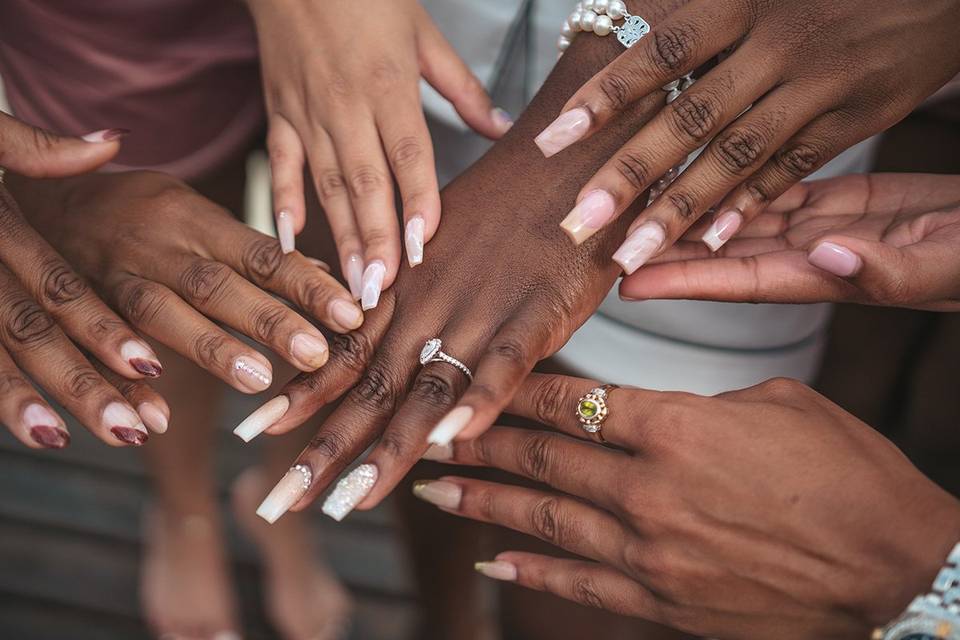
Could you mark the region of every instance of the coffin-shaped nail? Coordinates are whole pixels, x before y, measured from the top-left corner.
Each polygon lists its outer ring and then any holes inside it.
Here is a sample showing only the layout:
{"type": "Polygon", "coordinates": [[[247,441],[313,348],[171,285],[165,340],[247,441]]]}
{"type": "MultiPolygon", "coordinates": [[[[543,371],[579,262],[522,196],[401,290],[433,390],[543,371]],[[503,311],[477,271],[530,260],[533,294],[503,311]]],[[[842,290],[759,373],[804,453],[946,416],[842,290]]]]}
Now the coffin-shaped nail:
{"type": "Polygon", "coordinates": [[[612,195],[606,191],[597,189],[589,192],[570,212],[560,225],[575,244],[579,245],[588,239],[607,224],[614,216],[616,204],[612,195]]]}
{"type": "Polygon", "coordinates": [[[656,255],[665,242],[665,229],[660,223],[653,221],[648,221],[635,229],[629,236],[613,256],[614,261],[618,263],[629,276],[656,255]]]}
{"type": "Polygon", "coordinates": [[[703,235],[701,239],[713,252],[717,251],[738,232],[743,222],[743,218],[742,213],[738,210],[730,210],[718,216],[710,227],[703,235]]]}
{"type": "Polygon", "coordinates": [[[545,157],[550,157],[558,153],[579,140],[586,134],[590,127],[591,119],[591,114],[586,108],[578,107],[562,114],[555,120],[535,138],[535,142],[545,157]]]}
{"type": "Polygon", "coordinates": [[[375,308],[378,304],[386,271],[385,264],[381,260],[376,260],[367,265],[362,277],[362,281],[361,306],[364,311],[375,308]]]}
{"type": "Polygon", "coordinates": [[[285,210],[281,210],[276,215],[277,234],[283,254],[291,253],[295,248],[295,237],[292,217],[289,211],[285,210]]]}
{"type": "Polygon", "coordinates": [[[442,446],[449,445],[454,438],[463,430],[472,418],[474,414],[474,410],[470,407],[466,406],[462,406],[454,409],[447,414],[434,428],[429,434],[427,439],[428,443],[442,446]]]}
{"type": "Polygon", "coordinates": [[[442,508],[454,510],[458,509],[462,496],[462,488],[458,485],[444,481],[431,481],[421,480],[414,483],[413,488],[413,492],[415,496],[422,500],[442,508]]]}
{"type": "Polygon", "coordinates": [[[360,300],[362,292],[362,278],[364,270],[364,265],[362,257],[357,254],[353,254],[347,259],[344,276],[346,278],[351,294],[355,300],[360,300]]]}
{"type": "Polygon", "coordinates": [[[414,267],[422,263],[423,259],[424,243],[425,223],[423,217],[419,216],[414,216],[406,223],[405,234],[405,245],[409,266],[414,267]]]}
{"type": "Polygon", "coordinates": [[[322,512],[339,522],[343,520],[369,493],[377,481],[378,475],[378,468],[372,464],[362,464],[354,469],[345,477],[339,481],[334,490],[325,501],[322,507],[322,512]]]}
{"type": "Polygon", "coordinates": [[[311,468],[307,464],[299,463],[290,468],[283,477],[271,491],[258,508],[256,514],[271,524],[275,522],[305,495],[311,486],[313,476],[311,468]]]}
{"type": "Polygon", "coordinates": [[[272,399],[257,409],[245,419],[232,432],[246,442],[248,442],[280,420],[286,413],[290,405],[289,396],[281,395],[272,399]]]}

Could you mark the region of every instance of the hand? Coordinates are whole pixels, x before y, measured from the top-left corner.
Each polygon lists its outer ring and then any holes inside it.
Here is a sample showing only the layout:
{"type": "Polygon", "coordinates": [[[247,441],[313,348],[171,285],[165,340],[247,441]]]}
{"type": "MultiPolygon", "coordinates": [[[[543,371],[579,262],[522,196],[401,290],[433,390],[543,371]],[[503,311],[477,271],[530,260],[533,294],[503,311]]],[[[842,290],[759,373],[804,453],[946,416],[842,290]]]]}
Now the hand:
{"type": "Polygon", "coordinates": [[[898,615],[915,595],[926,592],[960,533],[960,503],[922,475],[887,439],[797,381],[777,380],[712,398],[676,393],[617,388],[608,396],[610,413],[601,430],[613,448],[580,441],[588,436],[574,416],[578,399],[597,384],[588,380],[532,374],[525,382],[507,411],[541,422],[572,437],[536,430],[496,427],[474,441],[455,444],[451,462],[499,468],[547,486],[535,489],[455,477],[415,484],[415,494],[453,514],[506,527],[541,538],[584,559],[563,559],[521,552],[500,553],[494,562],[478,564],[481,573],[613,612],[649,619],[699,636],[731,638],[861,638],[898,615]]]}
{"type": "Polygon", "coordinates": [[[251,229],[171,176],[140,171],[115,174],[100,174],[41,184],[22,180],[15,184],[24,201],[31,203],[32,221],[51,241],[137,329],[163,343],[242,392],[253,393],[266,389],[272,381],[272,367],[266,358],[213,323],[220,322],[265,345],[302,371],[314,371],[326,362],[329,347],[319,329],[270,294],[282,296],[334,331],[348,331],[362,325],[362,312],[332,276],[298,252],[283,255],[276,240],[251,229]]]}
{"type": "Polygon", "coordinates": [[[960,176],[877,174],[865,176],[852,176],[797,185],[715,255],[699,242],[682,240],[653,264],[622,281],[620,293],[626,299],[674,298],[758,302],[797,303],[839,301],[946,311],[960,311],[960,176]]]}
{"type": "Polygon", "coordinates": [[[652,21],[652,31],[585,84],[563,107],[561,118],[537,139],[548,155],[605,127],[612,118],[652,92],[665,97],[661,87],[704,64],[731,46],[736,49],[641,129],[582,187],[577,206],[562,224],[578,243],[612,220],[664,174],[701,146],[707,147],[699,158],[631,224],[627,240],[613,257],[629,275],[673,244],[706,211],[717,204],[715,222],[702,239],[715,251],[779,195],[850,146],[893,125],[960,71],[960,4],[952,0],[906,3],[896,0],[807,1],[693,0],[664,20],[652,21]]]}
{"type": "Polygon", "coordinates": [[[398,183],[403,209],[407,257],[411,267],[423,261],[423,244],[432,238],[440,221],[440,201],[431,141],[420,101],[421,76],[453,104],[466,122],[481,134],[497,139],[512,124],[504,112],[493,108],[483,88],[416,0],[395,0],[364,6],[343,0],[281,1],[247,0],[258,28],[269,123],[268,146],[271,162],[278,231],[285,253],[293,249],[295,236],[305,225],[303,178],[304,161],[309,161],[313,181],[338,247],[342,270],[356,300],[362,298],[364,310],[376,307],[381,290],[393,284],[401,260],[393,181],[398,183]]]}

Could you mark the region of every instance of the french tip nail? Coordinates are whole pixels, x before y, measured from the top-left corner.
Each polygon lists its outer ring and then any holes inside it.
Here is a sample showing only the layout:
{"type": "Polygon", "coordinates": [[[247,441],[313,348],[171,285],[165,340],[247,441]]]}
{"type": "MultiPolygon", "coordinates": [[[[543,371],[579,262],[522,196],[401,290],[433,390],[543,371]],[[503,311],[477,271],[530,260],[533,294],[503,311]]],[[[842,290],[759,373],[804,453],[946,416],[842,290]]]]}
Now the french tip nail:
{"type": "Polygon", "coordinates": [[[474,569],[480,574],[493,579],[505,581],[515,581],[517,578],[517,567],[511,563],[500,561],[489,561],[487,562],[475,562],[474,569]]]}
{"type": "Polygon", "coordinates": [[[289,469],[256,510],[256,515],[260,517],[272,525],[304,496],[310,488],[313,478],[312,469],[306,463],[299,463],[289,469]]]}
{"type": "Polygon", "coordinates": [[[460,486],[450,482],[439,480],[430,481],[424,480],[419,480],[414,483],[413,488],[413,492],[416,497],[435,506],[446,509],[455,510],[459,508],[462,497],[462,489],[460,486]]]}
{"type": "Polygon", "coordinates": [[[136,428],[123,427],[119,426],[113,426],[110,430],[115,437],[122,442],[135,446],[140,446],[148,440],[149,436],[145,427],[141,430],[136,428]]]}
{"type": "Polygon", "coordinates": [[[292,217],[289,211],[285,210],[281,210],[276,215],[277,234],[281,247],[282,253],[287,254],[295,251],[295,237],[292,217]]]}
{"type": "Polygon", "coordinates": [[[452,410],[445,416],[441,420],[428,435],[427,442],[433,445],[448,446],[452,441],[466,426],[474,415],[474,411],[471,407],[461,406],[452,410]]]}
{"type": "Polygon", "coordinates": [[[67,446],[70,442],[70,437],[69,433],[59,427],[43,425],[30,427],[29,432],[32,439],[46,449],[61,449],[67,446]]]}
{"type": "Polygon", "coordinates": [[[363,310],[365,311],[375,308],[378,304],[386,271],[385,264],[380,260],[376,260],[367,265],[362,277],[362,286],[361,305],[363,310]]]}
{"type": "Polygon", "coordinates": [[[144,402],[137,406],[137,411],[146,426],[155,433],[161,434],[166,432],[168,428],[168,418],[159,407],[150,402],[144,402]]]}
{"type": "Polygon", "coordinates": [[[246,418],[234,429],[233,433],[245,442],[249,442],[254,438],[278,422],[286,413],[290,405],[289,396],[281,395],[272,399],[257,409],[246,418]]]}
{"type": "Polygon", "coordinates": [[[736,234],[743,222],[743,218],[742,213],[738,210],[732,210],[724,213],[717,217],[706,232],[702,235],[701,240],[712,252],[716,252],[721,248],[736,234]]]}
{"type": "Polygon", "coordinates": [[[322,507],[322,512],[337,521],[342,521],[370,492],[378,479],[378,468],[372,464],[362,464],[354,469],[346,476],[338,482],[334,490],[327,498],[322,507]]]}
{"type": "Polygon", "coordinates": [[[128,362],[132,368],[142,375],[149,377],[159,377],[162,373],[162,366],[153,350],[146,344],[138,340],[127,340],[121,345],[120,352],[121,358],[128,362]]]}
{"type": "Polygon", "coordinates": [[[92,143],[101,143],[114,141],[123,139],[131,133],[129,129],[121,128],[112,128],[95,131],[81,136],[82,140],[92,143]]]}
{"type": "Polygon", "coordinates": [[[129,364],[139,373],[145,376],[153,378],[159,377],[163,371],[162,366],[159,362],[146,360],[139,358],[134,358],[129,360],[129,364]]]}

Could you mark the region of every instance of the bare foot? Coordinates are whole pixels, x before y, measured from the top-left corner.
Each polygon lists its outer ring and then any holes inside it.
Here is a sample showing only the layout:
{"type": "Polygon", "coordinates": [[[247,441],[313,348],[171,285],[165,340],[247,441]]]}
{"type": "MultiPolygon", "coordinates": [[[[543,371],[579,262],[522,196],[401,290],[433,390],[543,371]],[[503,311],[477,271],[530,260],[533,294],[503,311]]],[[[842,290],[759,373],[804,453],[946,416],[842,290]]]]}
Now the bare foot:
{"type": "Polygon", "coordinates": [[[353,604],[348,592],[321,559],[313,543],[309,525],[304,514],[289,512],[271,526],[255,515],[256,508],[269,491],[270,485],[259,469],[253,468],[242,473],[234,483],[232,494],[235,516],[243,529],[258,544],[264,564],[266,609],[274,625],[284,640],[339,640],[347,636],[353,604]]]}
{"type": "Polygon", "coordinates": [[[162,640],[239,640],[236,607],[223,536],[216,519],[197,515],[174,519],[158,509],[153,509],[144,514],[145,554],[141,569],[141,599],[147,622],[156,636],[162,640]]]}

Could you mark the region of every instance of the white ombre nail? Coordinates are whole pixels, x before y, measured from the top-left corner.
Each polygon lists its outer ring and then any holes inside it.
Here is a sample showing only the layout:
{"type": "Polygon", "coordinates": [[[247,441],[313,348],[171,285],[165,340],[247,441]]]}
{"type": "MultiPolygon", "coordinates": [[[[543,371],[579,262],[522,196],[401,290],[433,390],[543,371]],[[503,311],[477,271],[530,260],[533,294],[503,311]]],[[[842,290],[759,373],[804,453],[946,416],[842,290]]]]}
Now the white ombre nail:
{"type": "Polygon", "coordinates": [[[740,228],[743,222],[743,217],[739,210],[731,210],[720,215],[703,235],[701,239],[713,252],[717,251],[729,240],[733,237],[740,228]]]}
{"type": "Polygon", "coordinates": [[[450,461],[453,457],[453,444],[441,445],[431,444],[423,455],[421,459],[433,461],[450,461]]]}
{"type": "Polygon", "coordinates": [[[510,563],[502,561],[493,561],[489,562],[477,562],[474,566],[475,570],[485,576],[494,579],[504,581],[515,581],[517,578],[517,567],[510,563]]]}
{"type": "Polygon", "coordinates": [[[285,414],[289,408],[290,404],[289,398],[285,395],[280,395],[264,404],[247,417],[232,432],[247,443],[280,420],[285,414]]]}
{"type": "Polygon", "coordinates": [[[362,464],[349,473],[346,477],[339,481],[334,490],[328,497],[322,507],[322,512],[339,522],[343,520],[369,493],[377,481],[378,475],[378,468],[372,464],[362,464]]]}
{"type": "Polygon", "coordinates": [[[613,260],[619,264],[627,275],[632,274],[656,255],[665,242],[665,229],[660,223],[653,221],[648,221],[635,229],[629,236],[613,256],[613,260]]]}
{"type": "Polygon", "coordinates": [[[364,311],[375,308],[378,304],[386,271],[385,264],[379,260],[375,260],[368,265],[364,271],[362,278],[361,306],[364,311]]]}
{"type": "Polygon", "coordinates": [[[288,210],[281,210],[276,216],[277,233],[283,254],[291,253],[295,248],[295,239],[292,216],[288,210]]]}
{"type": "Polygon", "coordinates": [[[363,260],[359,254],[353,254],[347,260],[344,274],[353,297],[356,301],[361,299],[362,285],[362,278],[364,269],[363,260]]]}
{"type": "Polygon", "coordinates": [[[558,153],[579,140],[586,134],[590,127],[591,119],[591,114],[586,108],[578,107],[562,114],[535,138],[535,142],[542,152],[544,156],[548,158],[558,153]]]}
{"type": "Polygon", "coordinates": [[[420,216],[416,216],[407,221],[405,232],[405,245],[409,266],[414,267],[422,263],[423,259],[425,224],[424,219],[420,216]]]}
{"type": "Polygon", "coordinates": [[[312,471],[308,465],[300,463],[290,468],[257,509],[256,514],[271,524],[275,522],[305,495],[312,483],[312,471]]]}
{"type": "Polygon", "coordinates": [[[416,481],[413,486],[413,492],[416,497],[424,501],[445,509],[455,510],[459,508],[462,496],[462,488],[454,483],[443,481],[416,481]]]}
{"type": "Polygon", "coordinates": [[[462,406],[454,409],[447,414],[434,428],[429,434],[427,439],[428,443],[436,445],[445,446],[449,445],[452,441],[466,426],[474,415],[474,410],[470,407],[462,406]]]}
{"type": "Polygon", "coordinates": [[[239,357],[234,361],[234,372],[239,382],[244,386],[254,391],[262,391],[268,388],[272,381],[272,373],[260,363],[249,358],[239,357]]]}

